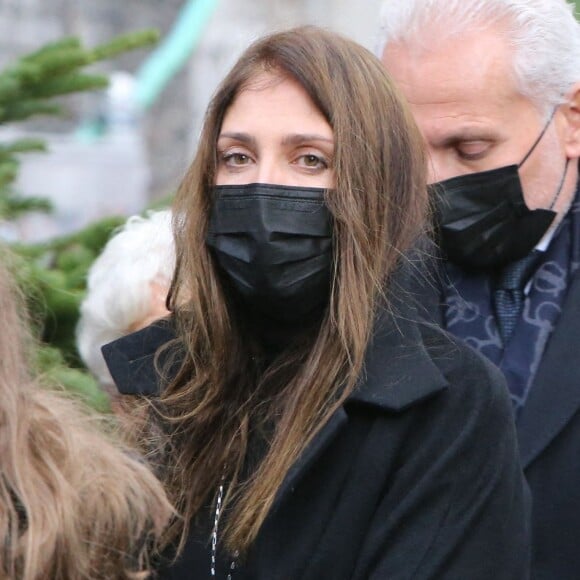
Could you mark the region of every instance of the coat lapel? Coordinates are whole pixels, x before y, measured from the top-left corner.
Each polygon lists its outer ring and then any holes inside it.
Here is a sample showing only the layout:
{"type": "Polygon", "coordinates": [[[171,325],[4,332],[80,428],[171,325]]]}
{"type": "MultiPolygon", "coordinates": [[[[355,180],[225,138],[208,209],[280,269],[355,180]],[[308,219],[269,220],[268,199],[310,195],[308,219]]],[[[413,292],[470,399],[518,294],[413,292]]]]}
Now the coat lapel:
{"type": "MultiPolygon", "coordinates": [[[[379,412],[398,413],[446,388],[448,383],[425,348],[419,327],[415,320],[419,317],[416,311],[410,304],[410,295],[401,289],[401,300],[392,302],[390,311],[383,311],[378,318],[372,339],[367,349],[363,373],[358,385],[342,407],[338,409],[316,435],[287,475],[278,492],[272,512],[293,488],[348,423],[348,405],[362,405],[374,408],[379,412]]],[[[158,395],[160,378],[155,368],[155,354],[160,346],[176,337],[170,323],[164,321],[103,347],[103,351],[112,375],[123,394],[158,395]]]]}
{"type": "Polygon", "coordinates": [[[580,356],[580,276],[578,272],[572,283],[556,328],[544,355],[531,389],[529,397],[523,409],[517,425],[519,445],[524,469],[542,452],[564,427],[580,407],[580,377],[571,365],[571,361],[577,361],[580,356]]]}
{"type": "Polygon", "coordinates": [[[348,423],[348,418],[344,409],[340,408],[330,419],[316,435],[309,445],[289,471],[278,491],[274,503],[270,512],[270,517],[274,514],[280,504],[286,496],[292,492],[304,475],[338,435],[348,423]]]}
{"type": "Polygon", "coordinates": [[[388,412],[402,412],[407,408],[430,397],[448,386],[447,380],[435,364],[424,346],[418,324],[412,321],[415,312],[409,308],[405,315],[394,317],[387,315],[379,326],[367,351],[363,376],[360,384],[348,399],[347,404],[355,403],[373,406],[388,412]]]}
{"type": "Polygon", "coordinates": [[[367,349],[363,375],[359,384],[354,391],[318,433],[288,473],[278,492],[272,511],[274,512],[288,493],[292,491],[304,475],[348,423],[348,407],[352,405],[362,405],[375,408],[379,412],[398,413],[432,396],[448,387],[448,382],[424,348],[418,325],[411,320],[417,317],[412,309],[406,308],[405,314],[396,317],[385,312],[379,319],[372,341],[367,349]]]}

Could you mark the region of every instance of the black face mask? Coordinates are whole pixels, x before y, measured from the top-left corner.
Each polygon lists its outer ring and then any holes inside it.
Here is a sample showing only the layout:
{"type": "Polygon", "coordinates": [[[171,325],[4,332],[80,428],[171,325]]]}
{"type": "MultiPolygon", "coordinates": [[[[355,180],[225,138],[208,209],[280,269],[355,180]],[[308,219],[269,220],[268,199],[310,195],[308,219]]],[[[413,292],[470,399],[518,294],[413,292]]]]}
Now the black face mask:
{"type": "Polygon", "coordinates": [[[466,268],[479,269],[498,267],[519,259],[528,254],[542,238],[557,215],[552,209],[562,189],[568,166],[567,160],[562,178],[549,209],[530,210],[525,203],[518,170],[532,153],[545,133],[552,119],[553,115],[520,164],[507,166],[487,171],[458,176],[438,183],[431,186],[436,197],[436,220],[438,228],[440,245],[450,260],[466,268]]]}
{"type": "Polygon", "coordinates": [[[329,300],[332,263],[332,219],[324,200],[324,189],[252,183],[247,185],[215,187],[214,198],[206,241],[236,295],[253,308],[274,319],[284,321],[301,319],[329,300]]]}

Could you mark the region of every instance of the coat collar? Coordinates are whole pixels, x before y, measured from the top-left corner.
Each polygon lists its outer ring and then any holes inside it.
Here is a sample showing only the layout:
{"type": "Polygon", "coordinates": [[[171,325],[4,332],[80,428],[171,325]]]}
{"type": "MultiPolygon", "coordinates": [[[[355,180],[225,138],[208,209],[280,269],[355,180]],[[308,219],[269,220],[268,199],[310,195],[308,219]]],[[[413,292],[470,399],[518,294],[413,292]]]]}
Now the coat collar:
{"type": "Polygon", "coordinates": [[[363,375],[358,386],[349,398],[348,402],[373,406],[388,411],[402,411],[415,404],[423,401],[448,386],[447,381],[428,353],[423,342],[419,327],[419,323],[415,321],[416,312],[411,306],[400,306],[396,314],[385,313],[380,317],[366,355],[363,375]]]}
{"type": "MultiPolygon", "coordinates": [[[[384,312],[378,317],[373,337],[366,354],[364,370],[358,385],[342,407],[338,409],[317,434],[288,473],[279,489],[271,512],[271,516],[283,500],[348,423],[348,409],[360,405],[371,408],[380,413],[400,413],[447,388],[448,382],[434,362],[424,346],[415,309],[410,306],[409,296],[405,294],[406,304],[401,303],[392,306],[394,311],[384,312]]],[[[121,393],[128,394],[154,395],[159,392],[160,378],[155,369],[155,354],[159,347],[175,337],[171,324],[165,321],[123,338],[103,347],[103,353],[113,377],[121,393]]]]}
{"type": "MultiPolygon", "coordinates": [[[[379,316],[365,359],[364,370],[358,386],[348,399],[348,403],[360,404],[388,411],[401,411],[447,387],[447,382],[425,349],[418,324],[414,320],[416,313],[411,307],[398,305],[396,314],[384,312],[379,316]]],[[[176,337],[171,321],[161,320],[142,330],[119,339],[102,347],[102,353],[120,393],[150,396],[158,394],[160,390],[161,378],[156,368],[155,357],[159,348],[176,337]]],[[[158,367],[163,368],[163,359],[161,355],[158,367]]]]}
{"type": "Polygon", "coordinates": [[[412,308],[405,308],[407,316],[401,311],[396,315],[384,312],[376,325],[372,341],[368,348],[365,361],[365,369],[357,387],[344,403],[316,435],[295,464],[289,471],[278,492],[270,514],[273,515],[284,499],[296,486],[304,475],[348,423],[348,409],[359,404],[383,413],[400,413],[440,392],[448,387],[448,382],[431,358],[423,344],[418,324],[409,315],[415,312],[412,308]]]}
{"type": "MultiPolygon", "coordinates": [[[[111,375],[118,389],[121,394],[152,396],[160,393],[161,378],[156,368],[155,360],[156,352],[164,345],[175,338],[175,332],[170,320],[165,319],[155,322],[146,328],[116,340],[102,347],[102,353],[111,375]]],[[[164,361],[159,360],[159,369],[164,361]]]]}

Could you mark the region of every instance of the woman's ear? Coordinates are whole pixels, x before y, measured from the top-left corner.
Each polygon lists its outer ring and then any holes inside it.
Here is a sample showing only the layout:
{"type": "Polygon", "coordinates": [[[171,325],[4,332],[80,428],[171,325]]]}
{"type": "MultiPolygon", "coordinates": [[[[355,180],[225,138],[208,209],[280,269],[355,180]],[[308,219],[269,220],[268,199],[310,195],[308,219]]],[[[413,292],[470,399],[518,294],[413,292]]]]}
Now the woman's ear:
{"type": "Polygon", "coordinates": [[[563,114],[564,122],[564,148],[568,158],[573,159],[580,158],[580,82],[575,84],[571,91],[568,94],[567,102],[560,107],[563,114]]]}

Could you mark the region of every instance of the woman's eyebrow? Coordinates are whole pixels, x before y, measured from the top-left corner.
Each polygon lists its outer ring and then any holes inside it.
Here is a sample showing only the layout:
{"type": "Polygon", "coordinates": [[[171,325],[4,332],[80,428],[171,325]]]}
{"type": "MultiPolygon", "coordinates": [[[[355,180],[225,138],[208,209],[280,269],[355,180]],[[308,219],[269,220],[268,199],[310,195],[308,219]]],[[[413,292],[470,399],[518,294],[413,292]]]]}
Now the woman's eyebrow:
{"type": "Polygon", "coordinates": [[[250,145],[255,146],[257,142],[256,143],[256,138],[247,133],[239,132],[225,132],[218,135],[218,140],[224,138],[228,138],[246,144],[250,145]]]}
{"type": "Polygon", "coordinates": [[[301,144],[305,142],[320,141],[328,143],[334,145],[334,139],[323,135],[317,134],[293,134],[285,136],[282,140],[282,145],[297,145],[301,144]]]}
{"type": "MultiPolygon", "coordinates": [[[[334,145],[334,139],[320,134],[309,133],[305,134],[299,133],[287,135],[281,141],[282,145],[299,145],[306,142],[312,142],[316,141],[328,143],[334,145]]],[[[248,133],[240,132],[224,132],[219,135],[218,140],[225,138],[230,139],[253,146],[257,144],[257,139],[248,133]]]]}

